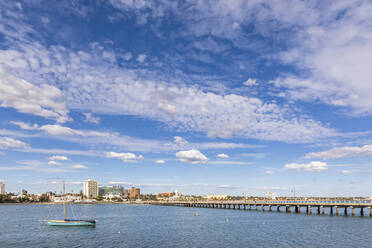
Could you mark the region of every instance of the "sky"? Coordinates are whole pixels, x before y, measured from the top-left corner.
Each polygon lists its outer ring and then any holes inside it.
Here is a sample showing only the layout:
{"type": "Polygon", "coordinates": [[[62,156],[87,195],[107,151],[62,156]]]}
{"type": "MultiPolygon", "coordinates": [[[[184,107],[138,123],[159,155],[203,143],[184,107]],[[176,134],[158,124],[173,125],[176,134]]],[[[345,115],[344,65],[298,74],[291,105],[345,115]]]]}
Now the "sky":
{"type": "Polygon", "coordinates": [[[83,181],[91,178],[103,185],[139,186],[144,194],[178,190],[184,194],[264,195],[270,191],[278,195],[317,196],[372,196],[372,79],[372,1],[335,1],[188,0],[176,1],[160,0],[56,1],[30,0],[25,1],[0,1],[0,180],[5,183],[7,192],[19,192],[23,188],[32,193],[61,190],[61,181],[66,179],[68,191],[80,192],[83,181]]]}

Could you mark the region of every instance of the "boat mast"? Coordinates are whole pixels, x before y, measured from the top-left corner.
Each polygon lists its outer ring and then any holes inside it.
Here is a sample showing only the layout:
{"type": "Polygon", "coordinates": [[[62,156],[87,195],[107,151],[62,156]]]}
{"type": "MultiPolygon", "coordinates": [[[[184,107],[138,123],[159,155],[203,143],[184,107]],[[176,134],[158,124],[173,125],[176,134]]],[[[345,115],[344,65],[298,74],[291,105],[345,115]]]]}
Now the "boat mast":
{"type": "Polygon", "coordinates": [[[63,179],[63,206],[64,216],[64,220],[66,220],[66,211],[65,202],[66,198],[65,191],[65,182],[63,179]]]}

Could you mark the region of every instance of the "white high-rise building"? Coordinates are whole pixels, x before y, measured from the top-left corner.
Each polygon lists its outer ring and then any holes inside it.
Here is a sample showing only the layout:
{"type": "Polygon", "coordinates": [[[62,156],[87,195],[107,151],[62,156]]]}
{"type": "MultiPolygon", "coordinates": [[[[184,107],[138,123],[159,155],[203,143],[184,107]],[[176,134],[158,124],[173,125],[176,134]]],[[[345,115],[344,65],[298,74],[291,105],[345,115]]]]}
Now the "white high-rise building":
{"type": "Polygon", "coordinates": [[[98,196],[99,189],[98,184],[98,182],[92,179],[90,179],[84,182],[84,186],[83,190],[84,196],[86,196],[88,198],[97,198],[98,196]]]}
{"type": "Polygon", "coordinates": [[[5,194],[5,184],[2,182],[0,182],[0,194],[5,194]]]}
{"type": "Polygon", "coordinates": [[[276,196],[274,192],[267,192],[266,194],[266,198],[270,199],[271,200],[275,200],[276,198],[276,196]]]}

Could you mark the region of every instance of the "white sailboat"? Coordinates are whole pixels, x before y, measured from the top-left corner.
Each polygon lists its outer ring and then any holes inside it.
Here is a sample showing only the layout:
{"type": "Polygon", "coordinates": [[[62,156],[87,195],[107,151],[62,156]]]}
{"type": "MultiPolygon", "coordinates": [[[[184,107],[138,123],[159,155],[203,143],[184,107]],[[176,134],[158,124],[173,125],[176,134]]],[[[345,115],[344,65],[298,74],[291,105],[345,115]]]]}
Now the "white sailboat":
{"type": "Polygon", "coordinates": [[[48,225],[53,226],[64,226],[68,227],[77,226],[95,226],[97,221],[93,220],[73,219],[67,219],[66,216],[66,202],[65,185],[65,181],[63,181],[63,195],[62,193],[63,201],[63,213],[64,217],[63,220],[48,220],[47,223],[48,225]]]}

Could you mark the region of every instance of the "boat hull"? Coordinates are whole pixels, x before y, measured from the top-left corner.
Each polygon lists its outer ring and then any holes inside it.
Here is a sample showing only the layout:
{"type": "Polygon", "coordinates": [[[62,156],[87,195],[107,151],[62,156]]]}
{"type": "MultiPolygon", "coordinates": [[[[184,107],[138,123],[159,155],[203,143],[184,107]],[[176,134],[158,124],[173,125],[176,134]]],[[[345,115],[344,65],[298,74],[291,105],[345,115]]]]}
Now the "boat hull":
{"type": "Polygon", "coordinates": [[[94,226],[96,225],[96,221],[94,220],[48,220],[48,222],[47,222],[49,226],[64,226],[68,227],[77,226],[94,226]]]}

